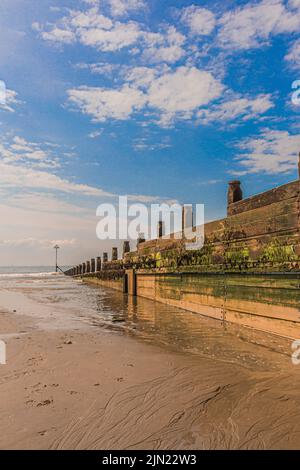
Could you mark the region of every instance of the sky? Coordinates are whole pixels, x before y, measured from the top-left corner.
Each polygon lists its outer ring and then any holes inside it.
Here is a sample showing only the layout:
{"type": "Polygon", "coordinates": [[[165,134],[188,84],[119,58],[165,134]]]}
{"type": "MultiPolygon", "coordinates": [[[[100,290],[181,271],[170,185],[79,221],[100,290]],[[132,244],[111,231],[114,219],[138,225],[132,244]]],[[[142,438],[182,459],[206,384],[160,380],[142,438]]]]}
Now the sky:
{"type": "Polygon", "coordinates": [[[6,101],[0,101],[0,266],[47,265],[54,263],[53,244],[60,244],[60,263],[65,265],[77,263],[107,251],[115,243],[99,241],[96,236],[96,207],[102,203],[117,203],[119,195],[127,195],[132,203],[153,203],[167,201],[205,204],[206,221],[226,216],[227,181],[240,179],[246,197],[296,179],[298,155],[300,148],[299,104],[292,102],[292,83],[300,79],[300,0],[233,1],[163,0],[0,0],[0,79],[6,85],[6,101]]]}

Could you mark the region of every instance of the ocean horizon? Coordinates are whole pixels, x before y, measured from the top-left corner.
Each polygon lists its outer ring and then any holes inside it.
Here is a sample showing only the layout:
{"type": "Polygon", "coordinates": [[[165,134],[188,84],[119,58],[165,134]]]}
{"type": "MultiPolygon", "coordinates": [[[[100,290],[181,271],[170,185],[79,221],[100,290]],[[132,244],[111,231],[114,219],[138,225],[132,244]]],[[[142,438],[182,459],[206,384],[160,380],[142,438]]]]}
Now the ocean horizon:
{"type": "MultiPolygon", "coordinates": [[[[55,273],[55,266],[51,265],[53,266],[0,266],[0,276],[3,275],[9,275],[24,274],[22,275],[31,274],[48,274],[55,273]]],[[[70,268],[69,266],[63,266],[60,268],[64,271],[70,268]]]]}

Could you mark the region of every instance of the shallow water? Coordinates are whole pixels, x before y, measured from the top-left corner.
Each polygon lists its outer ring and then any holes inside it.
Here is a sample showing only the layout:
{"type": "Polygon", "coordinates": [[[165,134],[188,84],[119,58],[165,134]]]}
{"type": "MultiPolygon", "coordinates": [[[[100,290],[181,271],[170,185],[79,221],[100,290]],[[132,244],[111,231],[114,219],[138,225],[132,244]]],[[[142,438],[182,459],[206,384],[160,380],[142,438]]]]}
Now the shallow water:
{"type": "Polygon", "coordinates": [[[140,340],[168,348],[174,351],[189,354],[205,356],[221,361],[236,363],[249,368],[269,370],[276,368],[291,367],[292,341],[283,338],[236,325],[216,320],[160,303],[141,298],[134,298],[113,290],[101,287],[94,287],[61,275],[53,273],[33,274],[4,276],[0,277],[0,306],[4,304],[9,295],[13,297],[16,305],[21,304],[23,313],[30,314],[36,305],[40,306],[39,312],[41,319],[51,311],[49,327],[62,326],[68,327],[71,321],[76,321],[76,326],[88,325],[134,336],[140,340]],[[61,310],[64,314],[64,318],[55,316],[53,312],[61,310]],[[19,294],[23,294],[18,301],[19,294]]]}

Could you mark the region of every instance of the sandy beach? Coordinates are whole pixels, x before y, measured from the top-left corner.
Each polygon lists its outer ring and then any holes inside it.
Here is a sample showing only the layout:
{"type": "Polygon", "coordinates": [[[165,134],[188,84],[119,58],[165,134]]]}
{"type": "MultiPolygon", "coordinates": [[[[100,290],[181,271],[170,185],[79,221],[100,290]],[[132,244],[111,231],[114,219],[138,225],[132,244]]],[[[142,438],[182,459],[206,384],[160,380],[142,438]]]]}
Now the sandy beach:
{"type": "MultiPolygon", "coordinates": [[[[195,350],[183,351],[170,344],[155,344],[155,340],[131,334],[128,329],[111,328],[95,323],[95,312],[84,309],[78,302],[76,308],[71,293],[80,287],[75,281],[61,279],[54,282],[42,279],[3,283],[0,289],[0,335],[7,345],[7,364],[0,367],[0,449],[231,449],[298,448],[300,444],[300,369],[292,365],[288,352],[288,344],[279,339],[259,344],[249,332],[240,333],[241,345],[235,361],[224,355],[195,354],[195,350]]],[[[98,295],[97,289],[83,286],[85,294],[98,295]]],[[[106,290],[105,295],[107,299],[120,295],[106,290]]],[[[164,316],[164,306],[157,306],[158,310],[164,316]]],[[[178,318],[189,314],[177,311],[178,318]]]]}

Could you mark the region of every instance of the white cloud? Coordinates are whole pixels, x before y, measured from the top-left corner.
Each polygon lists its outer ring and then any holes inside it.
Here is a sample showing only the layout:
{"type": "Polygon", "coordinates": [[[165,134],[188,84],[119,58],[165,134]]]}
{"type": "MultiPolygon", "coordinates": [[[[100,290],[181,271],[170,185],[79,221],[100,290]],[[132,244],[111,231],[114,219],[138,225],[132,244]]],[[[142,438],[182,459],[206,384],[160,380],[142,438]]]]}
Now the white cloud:
{"type": "Polygon", "coordinates": [[[216,19],[214,14],[210,10],[196,6],[197,5],[191,5],[191,6],[184,8],[181,15],[181,21],[189,27],[190,31],[193,35],[207,35],[211,34],[214,29],[216,25],[216,19]]]}
{"type": "MultiPolygon", "coordinates": [[[[60,193],[76,195],[79,197],[96,197],[100,199],[116,198],[120,195],[114,193],[108,192],[100,188],[80,183],[74,182],[70,179],[64,178],[49,171],[49,165],[53,171],[55,167],[54,163],[52,166],[47,164],[50,157],[47,152],[40,149],[39,144],[29,142],[20,137],[16,136],[10,143],[0,143],[0,185],[1,191],[8,192],[12,190],[16,191],[21,189],[24,194],[24,189],[36,192],[39,191],[50,193],[42,196],[46,207],[54,207],[51,201],[50,194],[55,194],[60,193]]],[[[160,196],[144,195],[128,195],[128,199],[132,201],[143,202],[148,202],[161,201],[160,196]]],[[[10,198],[11,202],[22,201],[22,208],[26,202],[29,204],[33,202],[33,197],[25,199],[22,193],[21,199],[16,196],[14,198],[10,198]]],[[[65,203],[63,206],[55,202],[57,211],[66,209],[65,203]]],[[[41,202],[41,197],[36,199],[35,209],[37,206],[37,202],[41,202]]],[[[52,146],[52,144],[45,144],[45,146],[52,146]]],[[[35,210],[32,206],[30,209],[35,210]]]]}
{"type": "Polygon", "coordinates": [[[82,195],[91,196],[108,197],[115,196],[110,193],[104,191],[98,188],[92,187],[88,185],[77,183],[75,183],[49,172],[32,169],[24,165],[9,164],[0,162],[0,183],[2,187],[11,188],[21,187],[33,189],[40,189],[65,192],[68,193],[77,193],[82,195]]]}
{"type": "Polygon", "coordinates": [[[185,56],[186,52],[183,48],[186,39],[184,35],[178,32],[174,26],[168,26],[165,30],[160,33],[144,33],[144,37],[146,44],[146,48],[143,54],[144,59],[148,62],[155,63],[165,62],[166,63],[174,63],[181,59],[181,58],[185,56]]]}
{"type": "Polygon", "coordinates": [[[58,157],[54,153],[52,145],[46,142],[44,145],[26,141],[25,139],[18,136],[14,136],[11,142],[0,142],[0,158],[3,163],[21,162],[26,163],[27,166],[38,168],[57,168],[60,166],[58,157]]]}
{"type": "Polygon", "coordinates": [[[71,10],[68,16],[64,16],[55,24],[49,24],[45,27],[33,25],[33,29],[37,30],[43,39],[55,43],[70,44],[77,41],[84,45],[94,47],[103,51],[115,51],[135,44],[142,34],[138,24],[132,21],[125,22],[115,21],[99,13],[99,9],[97,5],[84,11],[71,10]]]}
{"type": "Polygon", "coordinates": [[[70,44],[74,43],[76,38],[75,34],[71,31],[66,29],[64,29],[57,27],[52,27],[54,28],[49,31],[47,31],[41,32],[41,37],[45,40],[47,41],[61,43],[70,44]]]}
{"type": "Polygon", "coordinates": [[[143,0],[108,0],[110,4],[112,16],[120,16],[128,14],[130,12],[139,10],[144,9],[147,7],[146,2],[143,0]]]}
{"type": "MultiPolygon", "coordinates": [[[[54,24],[48,24],[44,27],[38,23],[33,23],[32,27],[43,39],[53,43],[70,44],[78,42],[86,46],[93,47],[100,51],[109,52],[118,51],[122,49],[131,47],[133,52],[134,46],[139,45],[136,49],[136,53],[143,51],[144,59],[153,63],[162,62],[174,63],[185,55],[185,51],[182,47],[186,39],[184,35],[178,32],[174,26],[165,26],[161,32],[152,32],[143,29],[142,25],[133,20],[121,21],[107,17],[100,13],[98,2],[89,2],[91,7],[84,11],[71,10],[68,15],[63,17],[54,24]]],[[[136,9],[145,3],[140,0],[110,0],[112,9],[115,16],[119,16],[125,12],[136,9]]],[[[94,70],[99,72],[99,68],[94,70]]]]}
{"type": "Polygon", "coordinates": [[[90,87],[82,87],[68,91],[70,102],[78,106],[82,112],[91,116],[95,122],[101,122],[111,119],[128,119],[135,112],[147,108],[154,109],[160,116],[160,124],[164,126],[169,125],[176,118],[187,119],[192,118],[194,113],[202,106],[206,105],[220,95],[224,86],[209,72],[192,67],[180,67],[173,71],[169,71],[158,76],[152,73],[150,69],[144,69],[144,81],[143,76],[143,69],[135,68],[126,76],[130,82],[117,89],[109,89],[90,87]]]}
{"type": "Polygon", "coordinates": [[[2,91],[1,89],[0,104],[0,110],[8,111],[10,112],[14,112],[13,104],[14,105],[16,105],[21,103],[21,101],[17,99],[18,93],[15,91],[7,88],[2,91]]]}
{"type": "Polygon", "coordinates": [[[131,67],[133,68],[126,69],[124,75],[126,81],[134,85],[135,87],[143,89],[147,89],[151,84],[160,74],[164,69],[153,68],[147,67],[131,67]]]}
{"type": "Polygon", "coordinates": [[[141,36],[141,32],[138,25],[132,21],[125,24],[124,23],[116,22],[113,27],[109,30],[99,28],[83,29],[80,33],[80,42],[87,46],[92,46],[102,51],[116,51],[135,44],[141,36]]]}
{"type": "Polygon", "coordinates": [[[258,137],[246,139],[236,146],[244,152],[235,158],[243,169],[234,173],[241,175],[249,173],[259,173],[264,172],[270,174],[274,174],[285,173],[293,171],[297,168],[299,150],[300,148],[300,136],[291,134],[287,131],[274,131],[267,129],[258,137]]]}
{"type": "MultiPolygon", "coordinates": [[[[136,21],[129,20],[121,21],[115,18],[145,7],[145,0],[106,0],[103,7],[102,2],[92,0],[86,2],[89,6],[82,11],[78,10],[69,10],[68,14],[54,23],[43,26],[35,22],[32,26],[44,40],[58,44],[72,44],[77,42],[95,48],[100,51],[110,52],[119,51],[125,48],[130,48],[132,55],[140,54],[146,63],[175,63],[182,59],[193,50],[193,44],[187,44],[187,38],[173,26],[159,25],[158,32],[151,31],[136,21]],[[112,17],[105,16],[105,3],[109,4],[112,17]]],[[[234,9],[227,10],[222,16],[218,15],[208,9],[193,5],[183,8],[180,14],[180,22],[188,27],[191,35],[202,36],[207,36],[217,30],[217,40],[213,43],[222,48],[234,50],[244,50],[252,48],[256,48],[269,43],[272,36],[285,33],[298,33],[300,29],[300,11],[299,0],[262,0],[248,3],[234,9]]],[[[193,57],[201,52],[198,46],[194,45],[193,57]]],[[[102,73],[100,68],[94,68],[98,73],[102,73]]]]}
{"type": "Polygon", "coordinates": [[[50,193],[45,192],[41,192],[37,191],[33,192],[16,191],[15,193],[9,195],[9,205],[13,207],[20,208],[27,210],[46,213],[82,215],[81,217],[91,216],[95,211],[89,210],[85,207],[71,203],[66,201],[67,197],[65,194],[64,199],[50,193]]]}
{"type": "Polygon", "coordinates": [[[70,102],[78,106],[83,113],[92,116],[94,122],[103,122],[109,119],[113,119],[124,120],[131,116],[134,111],[141,109],[145,102],[145,96],[141,91],[127,85],[125,85],[120,89],[108,89],[92,87],[82,87],[75,89],[68,90],[69,100],[70,102]]]}
{"type": "MultiPolygon", "coordinates": [[[[135,64],[139,64],[135,57],[140,54],[140,64],[149,66],[132,66],[103,63],[77,64],[79,68],[88,68],[94,73],[110,76],[113,74],[114,86],[108,87],[85,86],[73,88],[68,91],[69,102],[91,117],[94,122],[104,122],[110,119],[124,120],[143,110],[148,117],[154,114],[159,115],[159,123],[163,126],[168,126],[176,119],[190,119],[198,115],[203,122],[234,120],[238,118],[245,120],[259,117],[273,106],[270,96],[262,94],[256,97],[242,97],[238,96],[206,109],[201,109],[220,97],[224,86],[208,71],[192,66],[199,51],[197,44],[193,50],[190,40],[173,26],[160,24],[157,32],[146,30],[141,24],[134,21],[122,21],[106,15],[105,2],[91,0],[86,2],[90,6],[83,11],[71,10],[54,25],[49,25],[44,32],[51,34],[57,28],[69,32],[71,37],[82,44],[93,47],[101,51],[118,51],[123,48],[130,48],[130,52],[135,58],[135,64]],[[192,52],[193,56],[184,66],[171,69],[171,65],[179,61],[192,52]],[[157,64],[152,69],[149,64],[157,64]]],[[[246,49],[259,46],[269,41],[272,35],[290,32],[298,32],[300,27],[299,0],[263,0],[245,4],[237,8],[229,10],[221,16],[207,9],[192,4],[180,11],[180,22],[187,25],[192,35],[207,36],[218,28],[217,39],[214,45],[236,49],[246,49]]],[[[107,0],[115,16],[120,16],[144,6],[144,0],[107,0]]],[[[297,42],[286,58],[288,61],[297,60],[297,42]]],[[[62,42],[68,42],[68,35],[60,37],[62,42]]]]}
{"type": "MultiPolygon", "coordinates": [[[[300,18],[299,11],[291,7],[286,7],[282,0],[262,0],[264,1],[253,3],[249,3],[232,11],[226,12],[219,21],[221,28],[218,39],[220,44],[226,48],[241,49],[248,49],[258,47],[262,44],[267,43],[271,35],[286,33],[299,32],[300,28],[300,18]]],[[[293,6],[297,7],[296,2],[293,6]]]]}
{"type": "Polygon", "coordinates": [[[103,129],[98,130],[94,131],[89,134],[89,138],[94,139],[95,139],[101,136],[103,132],[103,129]]]}
{"type": "Polygon", "coordinates": [[[11,247],[11,248],[22,247],[44,248],[45,249],[49,248],[53,248],[54,245],[58,244],[61,248],[70,247],[74,248],[79,245],[77,239],[57,240],[44,239],[28,238],[24,238],[22,239],[18,239],[0,240],[0,246],[11,247]]]}
{"type": "Polygon", "coordinates": [[[96,8],[91,8],[83,12],[84,11],[71,10],[69,17],[62,17],[61,23],[65,25],[69,28],[75,30],[73,31],[79,34],[86,29],[94,29],[96,28],[106,30],[110,30],[113,26],[113,21],[99,12],[98,8],[94,7],[96,8]]]}
{"type": "Polygon", "coordinates": [[[243,98],[239,97],[213,106],[209,109],[206,109],[199,111],[198,116],[202,122],[206,123],[216,122],[214,121],[223,122],[232,121],[238,118],[245,121],[259,117],[270,109],[274,107],[274,103],[273,103],[270,95],[266,94],[261,94],[254,98],[243,98]]]}
{"type": "Polygon", "coordinates": [[[30,142],[19,136],[15,136],[9,141],[4,141],[0,142],[0,186],[3,188],[38,188],[46,190],[59,191],[69,193],[76,193],[88,196],[103,196],[110,197],[114,195],[97,188],[82,184],[77,183],[64,179],[49,171],[45,171],[45,169],[55,169],[60,167],[59,159],[54,152],[57,149],[50,143],[41,144],[30,142]]]}
{"type": "Polygon", "coordinates": [[[185,51],[182,47],[175,45],[170,46],[162,47],[157,48],[153,47],[146,50],[144,54],[145,59],[150,61],[152,63],[158,63],[163,62],[170,63],[174,63],[181,59],[185,55],[185,51]]]}
{"type": "Polygon", "coordinates": [[[150,107],[159,110],[162,114],[162,118],[161,123],[166,125],[177,117],[185,119],[191,118],[193,114],[199,108],[207,104],[221,95],[223,88],[222,84],[217,80],[213,76],[210,72],[200,70],[194,67],[180,67],[173,72],[168,73],[158,78],[151,83],[148,93],[148,103],[150,107]]]}
{"type": "Polygon", "coordinates": [[[77,69],[81,69],[82,70],[86,69],[90,70],[93,74],[96,74],[105,76],[109,76],[114,72],[116,71],[121,67],[117,64],[113,64],[102,62],[98,62],[100,63],[78,63],[73,66],[77,69]]]}
{"type": "MultiPolygon", "coordinates": [[[[30,169],[25,166],[13,164],[0,163],[0,185],[2,190],[17,189],[24,191],[25,188],[31,191],[35,191],[39,190],[52,192],[56,194],[61,193],[83,196],[94,197],[100,198],[102,201],[108,198],[118,198],[119,195],[105,191],[100,188],[80,183],[76,183],[48,172],[30,169]]],[[[129,194],[127,196],[129,201],[132,201],[144,203],[159,202],[165,199],[157,196],[138,194],[129,194]]]]}
{"type": "Polygon", "coordinates": [[[292,68],[299,69],[300,69],[300,39],[294,42],[294,43],[291,47],[288,53],[285,57],[285,60],[289,62],[292,68]]]}
{"type": "Polygon", "coordinates": [[[151,142],[148,138],[144,137],[136,138],[133,144],[133,147],[135,151],[151,151],[160,150],[172,147],[172,146],[168,137],[164,138],[159,142],[151,142]]]}

